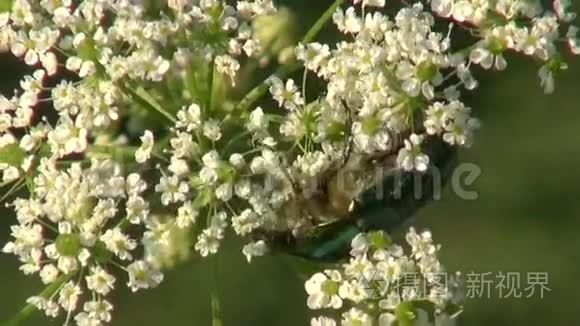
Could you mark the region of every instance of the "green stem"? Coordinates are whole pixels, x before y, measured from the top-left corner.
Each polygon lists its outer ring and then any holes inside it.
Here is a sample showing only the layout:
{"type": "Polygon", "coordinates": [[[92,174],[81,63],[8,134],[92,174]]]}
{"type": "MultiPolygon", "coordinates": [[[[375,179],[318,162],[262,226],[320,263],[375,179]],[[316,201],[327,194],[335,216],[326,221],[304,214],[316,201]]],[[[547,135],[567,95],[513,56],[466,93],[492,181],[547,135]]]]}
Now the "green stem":
{"type": "Polygon", "coordinates": [[[215,90],[214,87],[215,71],[215,67],[214,58],[212,58],[210,67],[208,69],[207,84],[208,82],[208,93],[207,106],[206,110],[210,113],[213,109],[214,101],[214,94],[215,90]]]}
{"type": "MultiPolygon", "coordinates": [[[[310,43],[317,35],[334,13],[345,0],[336,0],[322,15],[309,30],[301,40],[302,44],[310,43]]],[[[235,109],[242,112],[246,111],[267,92],[269,87],[268,83],[268,79],[266,79],[248,93],[246,95],[238,104],[235,109]]],[[[291,74],[301,67],[301,64],[296,63],[280,66],[273,75],[283,79],[291,74]]]]}
{"type": "Polygon", "coordinates": [[[322,15],[315,23],[305,35],[300,43],[309,43],[315,38],[326,23],[332,16],[344,1],[345,0],[336,0],[322,15]]]}
{"type": "Polygon", "coordinates": [[[251,134],[252,133],[248,131],[244,131],[239,133],[235,136],[231,138],[225,146],[223,152],[223,153],[228,154],[230,154],[229,149],[236,144],[236,142],[245,138],[251,134]]]}
{"type": "MultiPolygon", "coordinates": [[[[15,184],[0,198],[0,203],[2,203],[25,186],[26,184],[26,176],[22,176],[21,178],[17,180],[15,184]]],[[[1,188],[5,186],[3,183],[0,187],[1,188]]]]}
{"type": "Polygon", "coordinates": [[[218,285],[217,279],[218,269],[218,257],[219,256],[215,255],[212,260],[211,265],[212,266],[211,271],[211,283],[210,288],[211,304],[212,322],[212,326],[224,326],[221,317],[221,306],[217,287],[218,285]]]}
{"type": "MultiPolygon", "coordinates": [[[[54,293],[59,290],[61,286],[69,280],[73,275],[61,275],[57,280],[47,286],[39,295],[40,296],[46,299],[50,298],[54,293]]],[[[31,304],[27,304],[22,310],[13,317],[10,321],[6,322],[5,326],[16,326],[18,325],[28,318],[29,318],[32,313],[37,310],[35,306],[31,304]]]]}
{"type": "Polygon", "coordinates": [[[157,102],[153,96],[152,96],[143,88],[134,89],[129,86],[126,86],[121,88],[126,91],[132,98],[140,104],[151,109],[160,113],[161,114],[173,123],[177,121],[173,115],[168,112],[157,102]]]}
{"type": "Polygon", "coordinates": [[[223,324],[222,320],[221,319],[221,310],[219,298],[216,293],[212,290],[211,297],[212,318],[212,326],[222,326],[223,324]]]}
{"type": "Polygon", "coordinates": [[[304,102],[307,103],[307,95],[306,86],[307,82],[308,72],[307,68],[305,68],[303,73],[302,88],[302,95],[304,99],[304,102]]]}

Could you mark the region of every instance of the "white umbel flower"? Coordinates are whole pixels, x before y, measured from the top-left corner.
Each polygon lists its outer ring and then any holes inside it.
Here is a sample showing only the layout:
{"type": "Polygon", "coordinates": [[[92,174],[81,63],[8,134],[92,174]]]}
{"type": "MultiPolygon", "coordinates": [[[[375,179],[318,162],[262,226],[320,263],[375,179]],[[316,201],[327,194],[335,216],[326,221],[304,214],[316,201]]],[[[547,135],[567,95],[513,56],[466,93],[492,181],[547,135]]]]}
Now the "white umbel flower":
{"type": "Polygon", "coordinates": [[[157,270],[153,268],[147,263],[144,261],[137,261],[127,266],[127,271],[129,276],[129,280],[128,285],[134,293],[135,292],[140,289],[146,289],[153,288],[160,284],[163,280],[163,274],[157,270]]]}
{"type": "Polygon", "coordinates": [[[137,245],[136,241],[132,239],[127,235],[122,232],[120,228],[116,228],[107,230],[100,238],[107,248],[109,250],[122,260],[131,260],[132,256],[130,252],[135,249],[137,245]]]}
{"type": "Polygon", "coordinates": [[[220,246],[221,242],[223,238],[223,231],[221,228],[211,227],[202,231],[202,233],[198,236],[198,240],[195,245],[195,249],[199,252],[201,256],[206,257],[210,255],[216,254],[220,246]]]}
{"type": "Polygon", "coordinates": [[[304,105],[304,99],[300,93],[293,79],[288,79],[284,85],[283,81],[276,77],[272,77],[269,79],[270,87],[270,92],[275,100],[277,101],[279,106],[291,111],[296,109],[300,106],[304,105]]]}
{"type": "Polygon", "coordinates": [[[58,303],[63,307],[65,311],[72,311],[76,309],[78,300],[82,292],[80,287],[72,282],[68,282],[60,289],[59,294],[58,303]]]}
{"type": "Polygon", "coordinates": [[[354,4],[357,4],[362,2],[362,5],[363,7],[368,6],[379,7],[381,8],[385,6],[385,4],[386,0],[354,0],[354,4]]]}
{"type": "Polygon", "coordinates": [[[429,165],[429,157],[421,152],[421,145],[423,138],[416,134],[412,134],[407,141],[405,139],[405,147],[400,150],[397,157],[397,164],[401,167],[406,171],[410,171],[415,170],[422,172],[426,171],[429,165]]]}
{"type": "Polygon", "coordinates": [[[146,130],[141,138],[140,138],[142,143],[138,150],[135,153],[135,158],[138,163],[143,163],[147,161],[150,157],[154,146],[154,137],[152,132],[148,130],[146,130]]]}
{"type": "Polygon", "coordinates": [[[186,228],[190,226],[196,222],[197,217],[199,213],[193,207],[191,202],[185,202],[178,210],[176,221],[176,225],[180,228],[186,228]]]}
{"type": "Polygon", "coordinates": [[[264,240],[259,240],[259,241],[251,243],[248,244],[243,247],[242,252],[245,256],[249,264],[251,262],[253,258],[253,257],[262,256],[267,252],[268,248],[264,240]]]}
{"type": "Polygon", "coordinates": [[[361,310],[356,308],[352,308],[346,312],[342,314],[342,320],[341,325],[346,326],[373,326],[373,320],[370,315],[367,314],[361,310]]]}
{"type": "Polygon", "coordinates": [[[313,275],[305,284],[305,289],[309,296],[307,302],[308,307],[313,310],[318,309],[330,308],[337,309],[341,307],[343,303],[339,293],[340,282],[342,281],[342,276],[337,270],[327,270],[322,273],[318,273],[313,275]]]}
{"type": "Polygon", "coordinates": [[[87,288],[90,290],[102,295],[107,295],[110,291],[114,289],[115,277],[106,272],[105,270],[98,266],[96,266],[91,268],[91,272],[89,276],[86,277],[87,288]]]}
{"type": "Polygon", "coordinates": [[[187,109],[184,108],[177,113],[178,120],[176,124],[176,128],[181,128],[189,132],[196,130],[202,124],[201,117],[201,110],[200,106],[194,103],[190,105],[187,109]]]}
{"type": "Polygon", "coordinates": [[[312,326],[335,326],[337,325],[335,320],[327,317],[321,316],[320,317],[312,318],[310,324],[312,326]]]}

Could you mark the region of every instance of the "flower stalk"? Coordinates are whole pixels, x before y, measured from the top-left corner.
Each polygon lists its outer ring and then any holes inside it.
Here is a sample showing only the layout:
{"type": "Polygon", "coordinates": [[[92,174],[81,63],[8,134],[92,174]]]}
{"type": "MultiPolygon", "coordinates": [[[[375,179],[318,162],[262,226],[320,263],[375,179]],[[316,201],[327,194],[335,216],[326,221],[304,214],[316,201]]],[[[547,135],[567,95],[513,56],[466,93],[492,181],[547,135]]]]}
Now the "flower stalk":
{"type": "MultiPolygon", "coordinates": [[[[305,44],[313,41],[325,25],[332,17],[333,13],[340,7],[345,0],[336,0],[321,16],[307,32],[301,40],[301,43],[305,44]]],[[[269,79],[266,79],[244,96],[236,106],[236,110],[239,112],[245,112],[256,102],[267,93],[269,87],[268,83],[269,79]]],[[[275,76],[281,79],[284,79],[302,67],[299,63],[295,63],[292,59],[291,63],[280,66],[272,76],[275,76]]]]}
{"type": "MultiPolygon", "coordinates": [[[[38,295],[39,296],[47,299],[54,295],[63,285],[71,279],[73,275],[61,275],[57,280],[50,284],[45,287],[38,295]]],[[[21,311],[16,314],[13,318],[6,322],[5,326],[17,326],[21,324],[25,320],[29,318],[37,309],[33,304],[28,304],[23,307],[21,311]]]]}

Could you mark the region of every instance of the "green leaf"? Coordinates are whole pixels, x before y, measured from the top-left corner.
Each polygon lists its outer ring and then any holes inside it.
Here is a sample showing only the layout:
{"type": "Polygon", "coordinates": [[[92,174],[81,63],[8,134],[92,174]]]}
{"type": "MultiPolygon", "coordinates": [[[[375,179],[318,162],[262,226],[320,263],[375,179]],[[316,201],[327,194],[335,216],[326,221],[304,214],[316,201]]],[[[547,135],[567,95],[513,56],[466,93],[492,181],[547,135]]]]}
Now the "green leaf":
{"type": "Polygon", "coordinates": [[[395,310],[395,315],[397,319],[399,326],[413,326],[416,318],[415,308],[413,302],[409,301],[405,301],[398,304],[395,310]]]}
{"type": "Polygon", "coordinates": [[[380,231],[372,231],[368,233],[368,237],[372,246],[376,249],[387,249],[392,243],[392,241],[388,234],[387,234],[382,230],[378,230],[380,231]]]}
{"type": "Polygon", "coordinates": [[[108,263],[111,259],[113,255],[108,249],[107,251],[106,245],[101,241],[99,239],[91,249],[91,253],[93,258],[99,263],[104,264],[108,263]]]}
{"type": "Polygon", "coordinates": [[[13,0],[0,0],[0,13],[8,12],[11,11],[13,4],[13,0]]]}
{"type": "Polygon", "coordinates": [[[81,42],[77,48],[77,52],[79,57],[84,60],[88,60],[95,61],[98,57],[98,50],[97,50],[95,42],[91,39],[90,38],[86,38],[85,40],[81,42]]]}
{"type": "Polygon", "coordinates": [[[26,152],[16,143],[10,144],[0,148],[0,163],[4,163],[15,167],[19,167],[22,163],[26,157],[26,152]]]}
{"type": "Polygon", "coordinates": [[[193,208],[198,209],[199,209],[206,206],[210,203],[213,198],[213,191],[209,188],[205,188],[199,192],[197,196],[192,204],[193,208]]]}
{"type": "Polygon", "coordinates": [[[234,167],[227,163],[221,163],[219,167],[218,168],[218,173],[219,179],[225,182],[231,182],[235,179],[236,173],[236,171],[234,167]]]}
{"type": "Polygon", "coordinates": [[[128,85],[127,85],[122,89],[136,101],[145,108],[149,108],[161,114],[173,123],[177,122],[176,121],[175,117],[170,113],[164,109],[162,105],[158,102],[156,98],[149,93],[148,91],[141,87],[134,89],[128,85]]]}
{"type": "MultiPolygon", "coordinates": [[[[19,325],[24,321],[29,318],[31,314],[38,310],[32,304],[28,304],[10,320],[4,323],[0,323],[1,325],[8,326],[15,326],[19,325]]],[[[58,278],[52,283],[46,286],[43,291],[38,294],[40,296],[44,298],[48,298],[52,296],[59,290],[61,286],[69,280],[74,274],[68,274],[66,275],[62,275],[58,278]]]]}

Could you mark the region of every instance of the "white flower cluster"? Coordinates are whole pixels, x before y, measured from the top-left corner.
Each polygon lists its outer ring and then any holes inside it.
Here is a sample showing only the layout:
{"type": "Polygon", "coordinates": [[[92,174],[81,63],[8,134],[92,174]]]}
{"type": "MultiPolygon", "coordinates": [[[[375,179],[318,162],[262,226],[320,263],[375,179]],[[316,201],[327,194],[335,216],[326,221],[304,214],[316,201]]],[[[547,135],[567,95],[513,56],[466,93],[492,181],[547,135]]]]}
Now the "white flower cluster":
{"type": "MultiPolygon", "coordinates": [[[[12,0],[10,10],[0,12],[0,52],[9,52],[37,70],[21,79],[20,88],[8,96],[0,95],[0,188],[11,183],[16,190],[26,187],[30,195],[13,201],[19,224],[12,227],[13,240],[2,251],[19,257],[24,274],[38,273],[49,291],[28,301],[52,317],[64,310],[67,322],[73,319],[80,325],[100,325],[110,321],[112,306],[105,297],[117,283],[110,270],[117,268],[128,273],[128,286],[133,290],[156,286],[162,279],[161,270],[188,255],[190,247],[203,257],[216,254],[228,232],[247,241],[241,251],[249,261],[268,252],[268,242],[280,234],[303,238],[314,226],[347,218],[360,195],[374,185],[370,171],[377,168],[414,173],[425,173],[433,164],[428,147],[436,137],[448,146],[470,146],[479,122],[461,99],[461,92],[479,86],[471,71],[477,66],[502,70],[508,65],[503,55],[508,49],[541,60],[540,76],[546,92],[554,89],[553,75],[566,67],[558,50],[558,42],[567,43],[572,52],[580,55],[580,41],[568,0],[555,0],[553,10],[544,11],[537,0],[430,0],[433,15],[420,3],[405,6],[392,18],[383,13],[384,0],[357,0],[343,11],[337,0],[295,49],[295,62],[286,59],[278,71],[239,100],[234,99],[237,76],[249,74],[281,45],[271,39],[286,21],[271,25],[256,20],[277,21],[272,0],[235,1],[213,0],[132,1],[128,0],[12,0]],[[332,45],[311,42],[323,23],[332,18],[345,40],[332,45]],[[474,43],[460,50],[451,40],[459,26],[475,37],[474,43]],[[302,64],[305,70],[301,84],[287,77],[302,64]],[[323,90],[312,96],[308,82],[316,77],[323,90]],[[436,28],[436,18],[450,21],[447,32],[436,28]],[[254,106],[269,91],[272,101],[254,106]],[[261,44],[258,38],[263,34],[271,38],[261,44]],[[50,113],[39,109],[51,105],[50,113]]],[[[437,318],[447,314],[451,297],[428,276],[441,270],[429,234],[410,232],[407,239],[414,251],[406,257],[398,246],[386,246],[380,232],[356,237],[351,263],[342,270],[317,274],[307,285],[310,308],[340,308],[346,300],[357,306],[344,313],[345,325],[367,325],[376,319],[386,326],[410,313],[419,316],[415,304],[428,302],[437,318]],[[418,271],[427,293],[405,291],[396,297],[391,286],[406,271],[418,271]],[[362,275],[374,283],[388,282],[387,297],[371,310],[369,294],[362,289],[362,275]]],[[[335,325],[322,317],[313,321],[313,325],[335,325]]]]}
{"type": "Polygon", "coordinates": [[[566,64],[561,60],[557,44],[563,40],[567,43],[572,54],[580,55],[580,50],[577,32],[577,27],[571,24],[576,17],[575,13],[570,11],[571,4],[570,0],[554,0],[552,10],[545,10],[539,0],[431,0],[431,8],[439,16],[452,19],[459,24],[464,24],[483,39],[470,51],[470,61],[487,69],[494,68],[498,70],[504,70],[508,64],[502,54],[509,50],[540,60],[543,64],[538,73],[546,94],[554,91],[554,74],[567,68],[566,64]],[[568,25],[568,31],[563,35],[562,30],[568,25]]]}
{"type": "Polygon", "coordinates": [[[162,281],[163,275],[146,257],[141,260],[134,258],[139,242],[131,237],[128,229],[132,225],[144,225],[147,230],[145,234],[155,232],[156,219],[149,215],[149,209],[142,197],[148,186],[137,174],[130,174],[125,178],[121,174],[119,165],[111,160],[93,160],[88,169],[83,169],[79,163],[74,163],[66,170],[59,169],[54,161],[44,158],[38,167],[38,173],[30,186],[31,196],[27,199],[18,199],[13,202],[19,223],[11,228],[13,240],[5,245],[2,251],[17,256],[22,264],[20,268],[25,274],[38,274],[44,284],[54,285],[53,290],[45,295],[32,297],[27,301],[45,312],[47,316],[56,317],[64,312],[67,322],[73,318],[80,325],[100,325],[111,320],[112,305],[107,299],[107,295],[115,288],[117,280],[113,275],[114,269],[127,274],[127,284],[133,291],[155,287],[162,281]]]}
{"type": "Polygon", "coordinates": [[[315,117],[315,140],[326,143],[344,139],[339,136],[349,131],[354,139],[355,149],[363,155],[399,150],[401,137],[409,138],[399,153],[399,166],[407,170],[426,171],[429,158],[421,154],[420,146],[425,135],[449,133],[453,134],[442,138],[452,145],[469,145],[473,131],[478,125],[477,121],[470,117],[469,109],[458,110],[453,108],[464,105],[456,100],[457,93],[456,86],[463,84],[469,89],[474,87],[465,58],[451,51],[449,35],[433,31],[434,18],[424,10],[420,3],[412,7],[402,9],[393,21],[379,12],[369,13],[360,17],[354,7],[335,13],[334,20],[340,30],[354,38],[353,42],[341,42],[333,49],[326,45],[315,43],[298,46],[297,57],[304,62],[306,67],[328,82],[326,94],[318,111],[310,115],[315,117]],[[462,78],[458,85],[445,84],[446,77],[459,72],[462,78]],[[427,110],[432,105],[438,106],[441,110],[427,110]],[[463,141],[454,141],[459,137],[463,141]],[[439,128],[432,128],[435,123],[439,128]]]}
{"type": "MultiPolygon", "coordinates": [[[[217,253],[228,225],[240,236],[247,236],[262,226],[268,218],[272,219],[273,211],[264,196],[265,191],[259,183],[252,180],[251,176],[266,168],[274,168],[276,153],[266,150],[249,164],[247,160],[251,153],[230,153],[225,158],[221,152],[225,146],[220,146],[222,138],[222,131],[219,120],[206,116],[199,105],[192,104],[178,111],[176,124],[169,142],[171,147],[168,151],[170,156],[167,168],[167,174],[163,174],[155,188],[160,194],[162,205],[177,208],[176,225],[181,228],[188,228],[194,224],[206,226],[198,235],[195,248],[203,257],[217,253]]],[[[242,249],[249,262],[253,256],[265,254],[266,249],[265,241],[259,240],[248,244],[242,249]]],[[[151,147],[144,135],[142,147],[136,153],[136,159],[149,155],[151,147]]]]}
{"type": "MultiPolygon", "coordinates": [[[[450,145],[469,146],[478,123],[471,115],[471,111],[457,97],[457,86],[462,85],[471,89],[475,83],[467,68],[467,59],[450,51],[450,41],[447,35],[433,31],[433,17],[419,5],[399,11],[394,21],[378,12],[359,17],[354,7],[334,13],[334,20],[340,30],[353,36],[354,42],[340,42],[333,51],[328,45],[314,43],[297,46],[297,55],[307,69],[314,72],[327,82],[324,97],[309,101],[295,81],[272,77],[267,82],[269,91],[278,108],[256,108],[248,114],[242,113],[241,139],[222,139],[227,132],[218,123],[223,114],[195,104],[181,110],[175,125],[172,154],[168,169],[170,173],[162,178],[159,188],[167,204],[199,202],[208,217],[205,230],[200,236],[197,247],[203,255],[215,252],[226,223],[213,223],[213,216],[229,215],[224,221],[230,221],[237,233],[244,236],[255,230],[293,231],[295,235],[323,221],[332,221],[344,216],[357,195],[369,187],[366,169],[381,155],[394,155],[396,164],[392,168],[424,172],[429,168],[429,158],[422,150],[423,141],[429,137],[440,137],[450,145]],[[328,179],[335,177],[344,166],[363,176],[348,184],[348,189],[339,189],[342,203],[329,199],[332,203],[324,207],[312,199],[328,194],[328,179]],[[236,225],[242,212],[252,216],[252,229],[241,228],[236,225]],[[456,72],[462,77],[457,85],[445,86],[445,73],[452,77],[456,72]],[[240,142],[243,152],[227,151],[234,140],[240,142]],[[194,153],[187,157],[182,156],[184,152],[194,153]],[[165,186],[171,180],[172,187],[165,186]]],[[[379,6],[380,2],[362,2],[368,6],[379,6]]]]}
{"type": "MultiPolygon", "coordinates": [[[[447,274],[437,259],[438,246],[432,243],[431,233],[427,231],[417,233],[412,227],[405,236],[412,253],[405,255],[402,247],[390,243],[390,239],[384,235],[382,231],[359,235],[352,240],[351,260],[339,269],[329,270],[314,274],[305,284],[305,289],[308,295],[307,305],[312,310],[327,309],[342,311],[341,325],[389,326],[394,325],[453,325],[453,318],[462,310],[458,304],[460,299],[459,292],[460,284],[455,276],[447,278],[447,274]]],[[[319,316],[311,320],[311,326],[332,326],[337,324],[333,317],[319,316]]]]}
{"type": "MultiPolygon", "coordinates": [[[[159,208],[155,196],[157,190],[163,205],[184,202],[192,185],[181,180],[190,169],[185,160],[197,158],[198,151],[190,133],[196,126],[195,107],[178,116],[184,127],[169,143],[173,149],[170,166],[171,176],[163,177],[153,189],[148,188],[146,171],[126,158],[128,153],[134,155],[136,162],[144,165],[154,157],[160,157],[166,152],[156,149],[154,133],[148,130],[142,134],[140,149],[128,144],[130,135],[123,127],[124,121],[147,110],[173,118],[159,103],[159,89],[183,87],[182,100],[201,97],[197,77],[201,73],[235,81],[241,60],[261,54],[261,45],[254,35],[252,24],[255,18],[274,13],[275,9],[271,0],[239,1],[234,7],[221,0],[173,1],[162,2],[157,13],[140,1],[118,0],[111,1],[93,0],[77,1],[13,0],[9,11],[0,12],[0,52],[9,52],[37,70],[22,79],[19,89],[10,96],[0,95],[0,187],[14,182],[14,189],[28,188],[29,198],[15,200],[12,205],[17,214],[19,224],[12,227],[12,239],[2,251],[17,256],[22,263],[21,270],[26,274],[38,273],[49,290],[27,301],[53,318],[64,312],[67,326],[74,319],[78,325],[101,325],[110,322],[113,307],[106,297],[117,282],[112,270],[118,269],[128,275],[127,286],[134,291],[155,286],[164,279],[161,270],[189,253],[190,232],[198,213],[195,205],[185,204],[170,214],[159,208]],[[39,105],[52,103],[53,112],[41,112],[39,105]],[[53,80],[68,75],[70,80],[53,80]]],[[[215,252],[223,233],[225,220],[223,212],[215,212],[212,219],[213,227],[201,233],[196,248],[204,255],[215,252]]],[[[244,212],[236,220],[235,227],[244,235],[258,227],[260,218],[244,212]]],[[[212,174],[221,171],[212,153],[203,158],[208,167],[199,175],[210,191],[212,174]]],[[[202,134],[213,141],[221,138],[219,120],[204,121],[202,134]]],[[[264,241],[246,246],[243,251],[249,257],[265,253],[264,241]]],[[[233,190],[225,183],[215,190],[219,199],[226,200],[233,190]]]]}
{"type": "Polygon", "coordinates": [[[87,0],[74,5],[72,1],[14,0],[11,11],[0,13],[0,52],[9,51],[30,66],[41,66],[32,75],[23,77],[20,90],[11,97],[0,96],[0,137],[3,143],[17,143],[28,159],[14,164],[0,163],[4,182],[10,182],[22,176],[31,167],[25,162],[30,162],[44,142],[50,145],[50,155],[56,158],[86,152],[96,134],[109,130],[130,113],[127,109],[135,99],[135,89],[147,84],[165,82],[168,73],[177,74],[186,67],[199,64],[198,60],[215,65],[216,71],[234,79],[240,66],[237,58],[243,54],[253,56],[261,51],[259,41],[254,38],[251,23],[255,17],[272,13],[275,9],[271,1],[239,1],[237,9],[217,0],[201,0],[197,6],[190,1],[168,1],[169,8],[157,19],[151,19],[144,5],[126,0],[105,1],[87,0]],[[59,118],[49,124],[35,108],[38,103],[52,101],[59,118]],[[48,79],[63,68],[78,75],[80,81],[62,81],[55,86],[48,79]],[[22,130],[25,134],[19,141],[11,138],[15,130],[22,130]]]}

